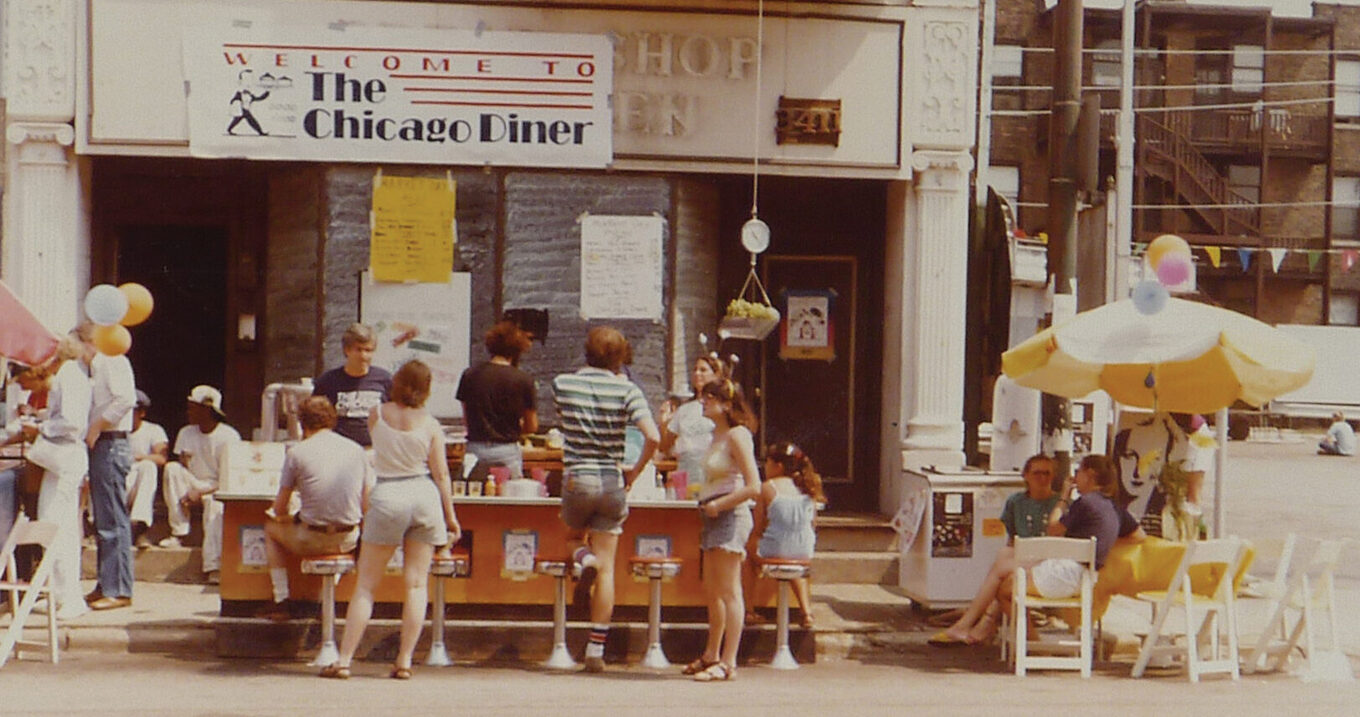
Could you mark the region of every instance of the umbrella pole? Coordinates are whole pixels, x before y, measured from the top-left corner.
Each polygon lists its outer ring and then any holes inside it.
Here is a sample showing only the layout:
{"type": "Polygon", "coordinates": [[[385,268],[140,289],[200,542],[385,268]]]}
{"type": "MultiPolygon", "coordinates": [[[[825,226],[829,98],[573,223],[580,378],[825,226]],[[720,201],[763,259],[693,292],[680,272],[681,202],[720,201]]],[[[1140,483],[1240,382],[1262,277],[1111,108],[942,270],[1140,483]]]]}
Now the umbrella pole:
{"type": "Polygon", "coordinates": [[[1226,534],[1225,523],[1226,512],[1224,503],[1227,460],[1228,436],[1228,408],[1224,407],[1218,410],[1215,417],[1216,439],[1218,443],[1218,450],[1215,455],[1214,508],[1214,516],[1212,537],[1216,539],[1222,538],[1226,534]]]}

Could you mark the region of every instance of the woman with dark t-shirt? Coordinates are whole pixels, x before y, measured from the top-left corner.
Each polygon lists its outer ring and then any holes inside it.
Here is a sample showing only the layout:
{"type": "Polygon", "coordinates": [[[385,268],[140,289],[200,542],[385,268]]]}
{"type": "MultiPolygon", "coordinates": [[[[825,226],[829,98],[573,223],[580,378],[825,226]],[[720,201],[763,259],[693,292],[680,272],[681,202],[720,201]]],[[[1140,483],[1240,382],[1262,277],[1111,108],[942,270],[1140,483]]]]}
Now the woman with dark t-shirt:
{"type": "Polygon", "coordinates": [[[491,356],[490,360],[463,372],[455,397],[462,402],[468,432],[466,454],[475,456],[482,465],[500,465],[508,468],[512,479],[523,478],[522,456],[518,443],[521,435],[533,433],[538,429],[535,386],[532,377],[517,367],[520,357],[531,345],[531,336],[512,321],[501,320],[484,335],[484,343],[491,356]]]}

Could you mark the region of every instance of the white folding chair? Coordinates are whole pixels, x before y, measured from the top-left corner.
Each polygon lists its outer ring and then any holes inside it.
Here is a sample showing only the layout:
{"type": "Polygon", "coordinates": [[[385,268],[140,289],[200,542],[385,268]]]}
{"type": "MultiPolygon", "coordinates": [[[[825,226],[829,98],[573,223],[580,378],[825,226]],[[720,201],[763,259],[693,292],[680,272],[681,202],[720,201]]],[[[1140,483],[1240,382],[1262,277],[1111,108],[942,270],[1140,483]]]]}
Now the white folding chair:
{"type": "Polygon", "coordinates": [[[56,625],[56,607],[51,588],[51,575],[53,567],[50,551],[59,527],[53,522],[31,521],[25,516],[19,515],[0,554],[0,565],[4,566],[3,580],[0,580],[0,590],[9,594],[11,621],[0,640],[0,668],[6,663],[10,656],[23,647],[48,647],[51,663],[58,663],[58,643],[56,625]],[[23,640],[23,633],[28,618],[39,598],[46,600],[47,643],[23,640]],[[42,547],[43,555],[29,581],[21,581],[18,576],[15,554],[16,547],[23,545],[36,545],[42,547]]]}
{"type": "Polygon", "coordinates": [[[1049,559],[1064,559],[1076,561],[1083,567],[1079,594],[1062,598],[1045,598],[1028,594],[1028,576],[1026,570],[1018,567],[1014,573],[1014,594],[1008,626],[1003,631],[1003,655],[1010,652],[1016,675],[1025,676],[1027,669],[1056,669],[1079,670],[1083,677],[1090,678],[1093,652],[1092,627],[1092,595],[1097,573],[1095,566],[1096,543],[1095,538],[1037,537],[1015,539],[1015,559],[1019,565],[1031,565],[1049,559]],[[1073,608],[1081,612],[1076,642],[1065,632],[1056,640],[1046,640],[1040,634],[1030,635],[1028,612],[1029,608],[1073,608]]]}
{"type": "Polygon", "coordinates": [[[1145,638],[1132,672],[1134,678],[1142,677],[1152,657],[1171,654],[1183,658],[1189,680],[1197,683],[1201,674],[1226,672],[1235,680],[1240,679],[1236,605],[1233,581],[1243,555],[1243,543],[1235,537],[1225,539],[1190,542],[1167,590],[1138,592],[1136,599],[1153,604],[1152,624],[1145,638]],[[1180,607],[1186,616],[1183,641],[1160,639],[1170,613],[1180,607]],[[1212,579],[1198,586],[1192,586],[1190,571],[1202,565],[1212,579]],[[1221,627],[1226,630],[1226,646],[1220,638],[1221,627]],[[1206,646],[1211,654],[1206,658],[1202,651],[1206,646]]]}
{"type": "Polygon", "coordinates": [[[1334,574],[1345,541],[1298,538],[1291,534],[1285,548],[1293,550],[1295,567],[1282,576],[1278,570],[1276,583],[1283,583],[1283,589],[1272,591],[1270,618],[1244,665],[1244,670],[1249,673],[1278,670],[1284,667],[1298,647],[1309,664],[1305,669],[1312,670],[1312,664],[1319,655],[1340,653],[1335,603],[1334,574]],[[1324,612],[1329,637],[1324,644],[1317,637],[1321,617],[1324,612]]]}

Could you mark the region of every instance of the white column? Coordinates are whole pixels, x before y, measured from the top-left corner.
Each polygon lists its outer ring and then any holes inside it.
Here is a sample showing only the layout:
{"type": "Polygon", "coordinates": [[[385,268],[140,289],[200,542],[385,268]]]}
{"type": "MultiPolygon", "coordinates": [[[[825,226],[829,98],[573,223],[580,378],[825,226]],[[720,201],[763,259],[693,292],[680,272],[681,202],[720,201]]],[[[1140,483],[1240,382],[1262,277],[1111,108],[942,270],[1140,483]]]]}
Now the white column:
{"type": "Polygon", "coordinates": [[[59,333],[73,327],[80,315],[79,304],[89,280],[89,236],[81,185],[74,151],[75,77],[78,9],[75,0],[4,0],[4,40],[5,147],[4,236],[0,275],[46,326],[59,333]]]}
{"type": "Polygon", "coordinates": [[[968,180],[973,161],[967,151],[918,151],[911,156],[915,180],[906,247],[906,283],[911,287],[905,323],[909,327],[902,352],[903,400],[906,428],[902,443],[904,467],[910,469],[930,465],[948,469],[963,465],[963,384],[965,352],[968,227],[968,180]]]}

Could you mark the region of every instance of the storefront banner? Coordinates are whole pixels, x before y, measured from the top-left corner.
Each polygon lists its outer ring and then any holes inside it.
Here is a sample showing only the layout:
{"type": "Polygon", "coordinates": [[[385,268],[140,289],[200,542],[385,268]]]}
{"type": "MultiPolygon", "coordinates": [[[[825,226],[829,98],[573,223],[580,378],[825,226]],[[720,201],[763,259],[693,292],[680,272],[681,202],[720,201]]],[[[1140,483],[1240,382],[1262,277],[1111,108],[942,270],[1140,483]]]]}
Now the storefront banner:
{"type": "Polygon", "coordinates": [[[610,92],[612,87],[613,47],[605,35],[384,28],[346,25],[288,26],[265,23],[196,25],[183,31],[183,64],[187,82],[190,153],[195,157],[442,164],[487,164],[516,166],[604,168],[612,159],[610,92]]]}
{"type": "Polygon", "coordinates": [[[587,319],[601,318],[661,320],[663,303],[662,277],[663,269],[663,239],[665,220],[659,216],[587,216],[581,219],[581,317],[587,319]]]}

